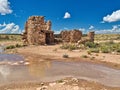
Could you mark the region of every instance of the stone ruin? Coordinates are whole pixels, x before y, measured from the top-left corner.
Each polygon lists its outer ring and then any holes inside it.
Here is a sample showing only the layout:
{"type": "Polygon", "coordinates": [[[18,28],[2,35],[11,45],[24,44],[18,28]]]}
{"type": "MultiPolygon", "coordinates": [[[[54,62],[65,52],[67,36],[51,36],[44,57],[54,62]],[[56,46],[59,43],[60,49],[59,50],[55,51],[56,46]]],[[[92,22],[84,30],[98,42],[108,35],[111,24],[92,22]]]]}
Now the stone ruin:
{"type": "Polygon", "coordinates": [[[54,33],[51,29],[51,25],[52,25],[51,21],[49,21],[45,22],[44,20],[44,16],[33,16],[29,17],[30,18],[26,21],[25,26],[25,32],[23,34],[23,38],[22,38],[25,44],[34,45],[40,45],[49,44],[53,44],[54,42],[54,33]]]}
{"type": "Polygon", "coordinates": [[[94,38],[95,32],[94,31],[90,31],[87,35],[87,38],[82,39],[77,42],[78,46],[80,44],[85,44],[87,42],[94,42],[94,38]]]}
{"type": "Polygon", "coordinates": [[[64,42],[68,42],[75,43],[80,40],[81,40],[82,34],[82,32],[78,30],[71,30],[69,31],[61,31],[60,35],[61,33],[61,37],[63,41],[64,42]]]}
{"type": "MultiPolygon", "coordinates": [[[[44,16],[32,16],[26,21],[25,26],[25,33],[24,31],[23,36],[22,38],[24,42],[24,44],[31,45],[38,45],[53,44],[55,42],[54,33],[51,29],[52,24],[51,21],[44,21],[44,16]]],[[[79,30],[78,30],[74,29],[76,30],[62,31],[60,34],[62,41],[65,42],[78,43],[78,44],[82,43],[83,44],[88,41],[94,42],[94,32],[90,32],[88,33],[88,37],[85,39],[82,38],[82,32],[79,30]]]]}
{"type": "Polygon", "coordinates": [[[88,37],[83,39],[82,36],[82,32],[79,30],[71,30],[69,31],[61,31],[61,33],[60,34],[63,42],[68,42],[73,43],[84,44],[86,42],[91,41],[89,42],[94,42],[94,35],[95,35],[94,31],[89,32],[87,36],[88,37]]]}

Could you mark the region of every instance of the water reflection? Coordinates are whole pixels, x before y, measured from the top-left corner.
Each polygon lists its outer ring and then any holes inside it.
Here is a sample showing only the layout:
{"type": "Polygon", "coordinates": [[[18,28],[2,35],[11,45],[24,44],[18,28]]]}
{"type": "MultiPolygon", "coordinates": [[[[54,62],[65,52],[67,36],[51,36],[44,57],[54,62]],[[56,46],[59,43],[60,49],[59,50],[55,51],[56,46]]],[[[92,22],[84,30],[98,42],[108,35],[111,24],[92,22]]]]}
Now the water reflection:
{"type": "Polygon", "coordinates": [[[1,61],[4,62],[13,62],[20,61],[24,60],[24,57],[20,55],[14,54],[0,54],[0,63],[1,61]]]}
{"type": "Polygon", "coordinates": [[[101,65],[94,64],[88,63],[84,63],[76,62],[78,63],[72,62],[65,62],[51,61],[53,62],[47,61],[42,61],[38,62],[30,62],[30,64],[28,65],[0,65],[0,84],[4,82],[4,83],[9,82],[9,83],[13,82],[26,81],[53,81],[61,79],[67,77],[71,76],[74,77],[81,79],[90,80],[98,82],[107,86],[120,87],[120,77],[119,79],[120,74],[120,70],[116,70],[111,68],[105,67],[101,65]]]}
{"type": "Polygon", "coordinates": [[[4,53],[5,49],[5,47],[2,43],[0,46],[0,54],[4,53]]]}
{"type": "Polygon", "coordinates": [[[51,62],[49,61],[43,61],[39,62],[36,62],[32,63],[34,62],[30,63],[30,65],[28,65],[28,68],[29,72],[32,76],[39,77],[45,77],[46,73],[46,72],[51,66],[51,62]]]}
{"type": "Polygon", "coordinates": [[[8,66],[6,65],[0,65],[0,76],[4,78],[5,80],[10,73],[10,70],[8,66]]]}

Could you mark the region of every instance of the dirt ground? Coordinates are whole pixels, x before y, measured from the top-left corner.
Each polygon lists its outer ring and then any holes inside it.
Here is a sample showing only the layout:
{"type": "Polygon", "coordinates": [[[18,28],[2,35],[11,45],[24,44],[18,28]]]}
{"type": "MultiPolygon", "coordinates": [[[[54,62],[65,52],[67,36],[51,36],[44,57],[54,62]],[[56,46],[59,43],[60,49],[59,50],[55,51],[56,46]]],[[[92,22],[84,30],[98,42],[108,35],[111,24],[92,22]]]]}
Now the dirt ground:
{"type": "MultiPolygon", "coordinates": [[[[77,62],[88,62],[100,64],[110,67],[118,69],[120,69],[120,55],[112,54],[105,54],[99,53],[97,54],[93,53],[90,55],[87,54],[87,51],[83,50],[77,50],[71,51],[60,49],[60,45],[47,45],[45,46],[30,46],[19,48],[17,48],[17,53],[22,55],[24,56],[26,61],[30,62],[30,63],[38,61],[36,62],[38,62],[42,60],[57,60],[77,62]],[[63,58],[63,54],[64,56],[65,54],[69,56],[68,58],[63,58]],[[88,57],[86,58],[80,57],[83,55],[87,55],[88,57]]],[[[43,83],[45,82],[39,82],[35,83],[31,82],[27,83],[22,83],[16,84],[18,83],[12,84],[11,84],[0,86],[0,90],[120,90],[120,88],[117,88],[107,87],[98,83],[90,81],[80,80],[79,80],[75,78],[65,78],[67,79],[63,79],[58,81],[43,83]]]]}
{"type": "Polygon", "coordinates": [[[107,87],[98,83],[90,81],[82,80],[81,80],[74,78],[70,77],[72,78],[67,78],[60,80],[52,82],[46,82],[48,83],[42,82],[33,82],[35,83],[31,82],[17,83],[11,84],[0,86],[0,90],[120,90],[120,88],[114,87],[115,88],[111,87],[107,87]]]}
{"type": "MultiPolygon", "coordinates": [[[[34,58],[37,58],[50,60],[55,60],[70,61],[74,61],[89,62],[101,64],[105,65],[118,69],[120,69],[120,55],[114,54],[115,53],[111,54],[99,53],[95,54],[97,53],[93,53],[90,55],[88,54],[86,50],[74,50],[72,51],[60,49],[60,46],[62,45],[49,45],[51,46],[47,45],[49,46],[45,45],[47,46],[30,46],[17,49],[17,52],[25,56],[26,56],[26,60],[31,60],[32,57],[35,62],[35,59],[34,58]],[[68,55],[69,58],[63,58],[63,55],[66,55],[64,54],[68,55]],[[82,57],[83,55],[87,55],[87,58],[82,57]]],[[[39,59],[36,59],[37,60],[39,59]]]]}

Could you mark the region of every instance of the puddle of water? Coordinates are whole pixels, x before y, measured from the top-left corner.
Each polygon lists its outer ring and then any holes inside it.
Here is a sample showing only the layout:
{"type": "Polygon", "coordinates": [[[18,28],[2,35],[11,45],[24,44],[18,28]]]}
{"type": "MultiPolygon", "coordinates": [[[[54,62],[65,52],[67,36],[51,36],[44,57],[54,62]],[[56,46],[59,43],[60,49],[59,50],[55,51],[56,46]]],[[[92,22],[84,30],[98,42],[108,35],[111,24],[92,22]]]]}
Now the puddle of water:
{"type": "Polygon", "coordinates": [[[116,70],[111,68],[105,67],[101,65],[93,64],[89,63],[73,62],[63,62],[55,61],[51,62],[47,61],[48,62],[43,61],[40,63],[35,63],[28,65],[20,65],[16,66],[12,65],[0,65],[0,84],[3,83],[8,83],[26,81],[52,81],[61,79],[67,77],[75,77],[79,79],[91,80],[94,81],[98,82],[107,86],[116,87],[120,87],[120,70],[116,70]]]}
{"type": "Polygon", "coordinates": [[[5,47],[4,45],[0,45],[0,54],[4,53],[5,47]]]}
{"type": "Polygon", "coordinates": [[[5,63],[14,63],[12,62],[16,63],[15,62],[23,61],[25,59],[21,56],[16,54],[0,54],[0,64],[5,63]]]}

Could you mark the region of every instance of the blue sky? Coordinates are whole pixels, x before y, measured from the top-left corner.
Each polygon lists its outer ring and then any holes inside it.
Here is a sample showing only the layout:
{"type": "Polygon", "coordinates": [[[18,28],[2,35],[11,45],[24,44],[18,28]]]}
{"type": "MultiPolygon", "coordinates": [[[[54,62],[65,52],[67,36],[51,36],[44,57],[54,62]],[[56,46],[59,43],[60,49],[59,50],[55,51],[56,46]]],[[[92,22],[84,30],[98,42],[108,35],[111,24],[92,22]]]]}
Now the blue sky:
{"type": "Polygon", "coordinates": [[[52,30],[56,31],[54,32],[56,33],[60,32],[62,30],[68,30],[77,29],[81,30],[85,33],[91,30],[95,30],[97,34],[98,33],[120,33],[120,0],[0,0],[0,33],[19,33],[24,30],[24,25],[29,16],[35,15],[42,16],[40,15],[45,16],[45,20],[51,20],[52,22],[52,30]]]}

